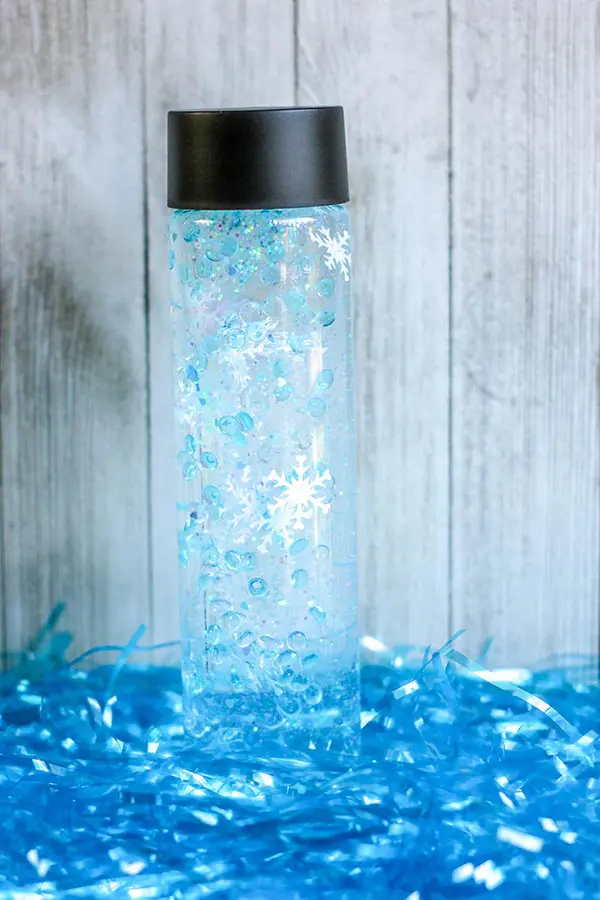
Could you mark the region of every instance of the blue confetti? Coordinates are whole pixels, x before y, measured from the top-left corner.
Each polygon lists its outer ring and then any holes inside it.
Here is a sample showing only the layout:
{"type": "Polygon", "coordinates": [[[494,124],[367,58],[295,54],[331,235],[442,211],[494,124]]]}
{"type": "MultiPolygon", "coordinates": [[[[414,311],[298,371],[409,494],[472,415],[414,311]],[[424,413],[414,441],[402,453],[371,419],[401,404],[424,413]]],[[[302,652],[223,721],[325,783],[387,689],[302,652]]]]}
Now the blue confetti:
{"type": "MultiPolygon", "coordinates": [[[[182,730],[180,671],[166,666],[132,665],[132,658],[154,648],[142,644],[142,627],[125,646],[98,647],[66,663],[71,634],[55,630],[63,607],[58,607],[25,652],[8,655],[11,668],[0,676],[0,810],[4,827],[0,853],[0,898],[233,898],[244,900],[323,898],[427,900],[436,898],[600,898],[600,693],[595,660],[567,660],[542,670],[490,669],[459,652],[453,640],[432,655],[409,647],[390,650],[374,638],[363,638],[362,699],[362,755],[350,766],[333,757],[282,753],[277,758],[221,757],[200,751],[182,730]],[[75,666],[101,651],[117,653],[116,665],[80,670],[75,666]]],[[[302,632],[290,636],[290,655],[304,646],[302,632]]]]}

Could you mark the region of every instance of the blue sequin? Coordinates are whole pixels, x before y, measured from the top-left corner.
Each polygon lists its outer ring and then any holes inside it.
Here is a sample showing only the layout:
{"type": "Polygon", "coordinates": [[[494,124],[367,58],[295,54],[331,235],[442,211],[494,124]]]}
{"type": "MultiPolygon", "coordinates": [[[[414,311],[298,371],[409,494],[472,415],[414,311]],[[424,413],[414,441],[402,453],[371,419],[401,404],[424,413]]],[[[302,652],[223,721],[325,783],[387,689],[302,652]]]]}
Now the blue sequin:
{"type": "Polygon", "coordinates": [[[252,417],[246,411],[242,411],[237,414],[237,419],[240,427],[242,431],[246,432],[250,432],[254,425],[254,421],[252,417]]]}
{"type": "Polygon", "coordinates": [[[317,418],[323,416],[327,408],[327,404],[320,398],[316,397],[310,399],[307,404],[307,410],[312,417],[317,418]]]}
{"type": "Polygon", "coordinates": [[[215,470],[218,466],[218,460],[216,456],[209,451],[205,451],[200,454],[200,462],[203,468],[210,470],[215,470]]]}
{"type": "Polygon", "coordinates": [[[324,310],[317,314],[316,318],[318,323],[324,327],[332,325],[335,320],[335,313],[331,310],[324,310]]]}
{"type": "Polygon", "coordinates": [[[254,596],[262,596],[266,594],[268,589],[266,581],[263,578],[257,577],[250,580],[248,584],[248,588],[250,593],[254,596]]]}

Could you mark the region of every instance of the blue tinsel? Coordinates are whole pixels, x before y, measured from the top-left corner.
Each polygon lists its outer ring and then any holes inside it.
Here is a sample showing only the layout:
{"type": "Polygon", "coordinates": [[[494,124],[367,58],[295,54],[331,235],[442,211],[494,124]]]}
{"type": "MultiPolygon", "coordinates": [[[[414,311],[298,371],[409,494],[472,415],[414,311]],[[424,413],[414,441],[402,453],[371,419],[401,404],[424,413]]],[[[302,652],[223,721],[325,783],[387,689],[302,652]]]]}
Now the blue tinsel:
{"type": "Polygon", "coordinates": [[[116,665],[83,672],[62,663],[68,639],[52,633],[53,621],[34,647],[1,679],[1,793],[0,898],[221,898],[299,900],[306,898],[399,898],[403,900],[491,896],[501,898],[600,898],[600,744],[594,731],[600,724],[600,692],[591,663],[529,671],[488,670],[463,656],[451,643],[418,665],[409,651],[390,651],[368,638],[363,669],[363,755],[351,770],[327,761],[297,756],[278,759],[212,758],[197,752],[182,730],[179,672],[168,667],[123,665],[139,635],[120,654],[116,665]]]}

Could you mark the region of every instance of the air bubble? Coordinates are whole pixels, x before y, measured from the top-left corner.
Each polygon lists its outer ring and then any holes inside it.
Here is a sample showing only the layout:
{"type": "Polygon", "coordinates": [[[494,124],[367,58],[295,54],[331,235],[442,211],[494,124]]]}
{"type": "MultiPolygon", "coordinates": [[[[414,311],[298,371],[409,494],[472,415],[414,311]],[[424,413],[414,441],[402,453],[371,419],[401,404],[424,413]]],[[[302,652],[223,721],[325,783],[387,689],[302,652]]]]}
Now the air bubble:
{"type": "Polygon", "coordinates": [[[327,560],[330,555],[330,550],[328,546],[324,544],[321,544],[316,547],[315,551],[315,555],[318,560],[327,560]]]}
{"type": "Polygon", "coordinates": [[[249,630],[245,630],[237,637],[236,642],[237,646],[244,649],[250,646],[254,640],[254,636],[253,632],[249,630]]]}
{"type": "Polygon", "coordinates": [[[307,647],[307,638],[303,631],[295,631],[290,633],[287,640],[288,647],[293,651],[300,651],[307,647]]]}
{"type": "Polygon", "coordinates": [[[263,646],[266,648],[279,651],[284,647],[283,641],[271,635],[265,634],[267,635],[262,635],[259,639],[263,646]]]}
{"type": "Polygon", "coordinates": [[[233,632],[242,620],[242,616],[238,613],[234,611],[228,611],[221,616],[220,621],[220,627],[229,633],[233,632]]]}
{"type": "Polygon", "coordinates": [[[323,694],[321,689],[318,685],[312,684],[307,687],[305,694],[305,700],[307,704],[312,705],[316,705],[320,703],[323,698],[323,694]]]}

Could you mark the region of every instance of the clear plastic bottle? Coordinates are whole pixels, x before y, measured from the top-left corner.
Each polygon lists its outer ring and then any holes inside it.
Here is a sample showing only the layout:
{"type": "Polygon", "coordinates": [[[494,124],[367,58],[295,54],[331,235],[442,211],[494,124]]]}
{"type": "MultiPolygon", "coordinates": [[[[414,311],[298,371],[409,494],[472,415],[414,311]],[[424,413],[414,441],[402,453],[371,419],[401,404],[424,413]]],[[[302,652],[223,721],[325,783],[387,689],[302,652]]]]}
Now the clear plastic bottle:
{"type": "MultiPolygon", "coordinates": [[[[221,202],[213,184],[195,184],[194,208],[189,208],[189,176],[181,175],[180,158],[193,135],[195,151],[206,163],[206,149],[197,152],[198,144],[215,141],[214,120],[254,118],[254,126],[269,130],[275,117],[309,130],[333,116],[339,136],[340,107],[314,110],[263,110],[170,114],[170,161],[170,251],[174,345],[182,659],[187,727],[202,742],[234,751],[283,744],[295,748],[355,752],[359,733],[358,636],[355,513],[356,479],[349,229],[348,214],[343,204],[283,205],[303,197],[269,186],[278,208],[199,209],[199,201],[221,202]]],[[[241,177],[235,200],[250,200],[262,174],[241,177]]],[[[342,185],[329,193],[344,200],[345,157],[342,185]]],[[[275,138],[284,154],[286,137],[275,138]]]]}

